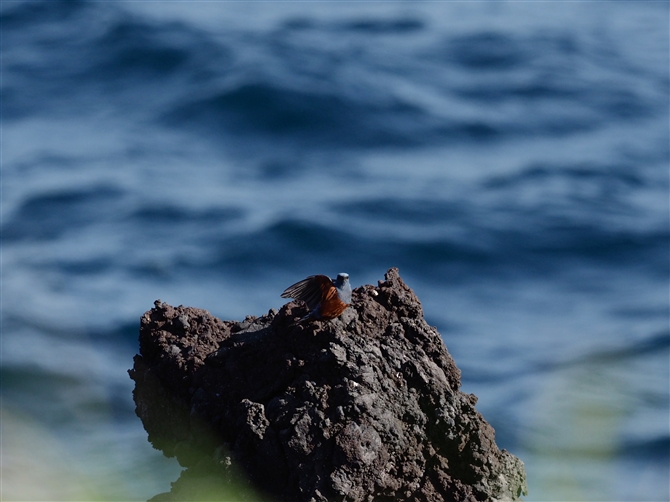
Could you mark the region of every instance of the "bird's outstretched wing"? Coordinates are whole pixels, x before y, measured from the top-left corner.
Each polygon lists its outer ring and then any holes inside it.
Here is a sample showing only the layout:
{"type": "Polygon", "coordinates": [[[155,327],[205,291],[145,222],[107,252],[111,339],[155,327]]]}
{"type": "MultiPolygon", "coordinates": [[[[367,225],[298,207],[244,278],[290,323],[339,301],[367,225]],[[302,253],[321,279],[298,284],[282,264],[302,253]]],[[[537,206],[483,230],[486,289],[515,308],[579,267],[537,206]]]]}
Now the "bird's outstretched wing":
{"type": "Polygon", "coordinates": [[[329,294],[332,294],[331,288],[336,295],[336,290],[332,281],[328,276],[322,275],[314,275],[306,278],[288,287],[281,295],[282,298],[292,298],[304,301],[310,310],[314,309],[321,303],[322,299],[328,297],[329,294]]]}

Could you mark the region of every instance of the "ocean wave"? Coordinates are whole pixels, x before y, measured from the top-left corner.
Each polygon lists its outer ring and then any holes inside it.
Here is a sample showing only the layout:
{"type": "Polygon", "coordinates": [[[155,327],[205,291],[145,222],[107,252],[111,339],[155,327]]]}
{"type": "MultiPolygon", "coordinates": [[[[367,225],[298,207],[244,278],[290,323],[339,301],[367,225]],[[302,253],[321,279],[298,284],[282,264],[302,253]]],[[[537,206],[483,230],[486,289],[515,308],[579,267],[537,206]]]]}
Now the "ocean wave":
{"type": "Polygon", "coordinates": [[[7,242],[30,240],[55,240],[63,237],[65,233],[75,231],[113,219],[116,210],[120,205],[124,192],[116,187],[107,185],[102,185],[93,187],[69,188],[42,193],[31,194],[12,214],[5,216],[2,229],[3,239],[7,242]]]}
{"type": "Polygon", "coordinates": [[[5,32],[3,86],[6,121],[48,112],[71,113],[73,104],[78,102],[77,113],[106,109],[110,113],[139,113],[144,119],[232,143],[249,136],[276,137],[284,141],[296,141],[300,147],[399,147],[496,141],[514,137],[566,135],[596,129],[613,120],[639,120],[659,113],[656,103],[667,89],[667,77],[656,86],[638,85],[625,57],[615,51],[606,61],[595,61],[593,52],[581,47],[585,42],[563,32],[514,36],[503,31],[489,30],[444,37],[420,19],[355,19],[328,24],[304,18],[301,22],[285,20],[265,39],[239,29],[218,37],[183,22],[157,24],[113,6],[86,2],[50,2],[46,5],[28,2],[2,13],[5,32]],[[426,32],[423,42],[401,46],[386,38],[371,46],[369,38],[379,34],[426,32]],[[322,38],[340,37],[342,29],[359,34],[353,47],[329,47],[322,38]],[[291,33],[311,29],[320,33],[315,41],[291,33]],[[507,106],[505,115],[495,110],[507,106]]]}

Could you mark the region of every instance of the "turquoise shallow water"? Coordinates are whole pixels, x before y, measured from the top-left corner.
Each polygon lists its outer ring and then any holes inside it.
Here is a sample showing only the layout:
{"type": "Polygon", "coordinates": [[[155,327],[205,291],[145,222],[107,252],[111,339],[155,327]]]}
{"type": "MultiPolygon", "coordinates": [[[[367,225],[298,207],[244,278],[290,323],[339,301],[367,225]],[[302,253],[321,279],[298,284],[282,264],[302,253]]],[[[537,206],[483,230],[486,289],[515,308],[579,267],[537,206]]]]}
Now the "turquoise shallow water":
{"type": "Polygon", "coordinates": [[[422,300],[428,322],[436,326],[463,373],[463,389],[479,395],[478,409],[496,429],[498,443],[526,462],[531,500],[668,500],[669,433],[668,3],[358,3],[76,2],[2,2],[2,499],[145,499],[169,488],[180,467],[151,449],[134,409],[127,371],[137,350],[138,317],[157,300],[203,308],[222,318],[239,319],[280,307],[283,288],[309,274],[349,272],[353,285],[376,282],[393,265],[422,300]]]}

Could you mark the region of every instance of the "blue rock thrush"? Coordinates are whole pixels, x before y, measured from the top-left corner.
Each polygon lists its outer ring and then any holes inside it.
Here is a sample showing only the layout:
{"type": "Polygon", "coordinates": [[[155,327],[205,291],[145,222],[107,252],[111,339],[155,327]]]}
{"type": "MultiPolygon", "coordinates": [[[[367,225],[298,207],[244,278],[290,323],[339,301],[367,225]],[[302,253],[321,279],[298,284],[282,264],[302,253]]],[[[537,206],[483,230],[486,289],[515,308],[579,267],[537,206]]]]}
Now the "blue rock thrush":
{"type": "Polygon", "coordinates": [[[318,320],[329,320],[340,316],[351,303],[352,290],[349,281],[349,275],[345,273],[340,273],[335,280],[323,275],[310,276],[290,286],[281,294],[281,298],[291,298],[304,301],[310,310],[309,314],[297,322],[313,319],[318,320]]]}

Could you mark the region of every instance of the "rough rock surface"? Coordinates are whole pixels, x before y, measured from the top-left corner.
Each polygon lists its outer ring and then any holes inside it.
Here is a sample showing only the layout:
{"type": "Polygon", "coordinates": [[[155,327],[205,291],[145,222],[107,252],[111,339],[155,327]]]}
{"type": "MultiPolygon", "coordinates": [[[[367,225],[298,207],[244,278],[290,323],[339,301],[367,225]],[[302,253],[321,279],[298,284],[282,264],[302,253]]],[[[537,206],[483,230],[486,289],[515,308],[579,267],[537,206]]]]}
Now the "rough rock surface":
{"type": "Polygon", "coordinates": [[[155,500],[198,499],[197,487],[208,481],[227,483],[236,464],[265,499],[294,501],[450,500],[515,500],[527,491],[523,462],[495,445],[493,429],[475,409],[477,397],[459,392],[460,373],[436,329],[425,322],[420,301],[398,275],[397,269],[391,269],[377,287],[367,285],[354,290],[352,306],[338,319],[294,325],[295,320],[307,313],[303,304],[294,301],[259,318],[249,317],[242,322],[221,321],[203,310],[181,306],[175,308],[159,301],[141,318],[140,351],[129,374],[136,383],[134,395],[138,413],[153,445],[187,468],[169,493],[158,495],[155,500]]]}

